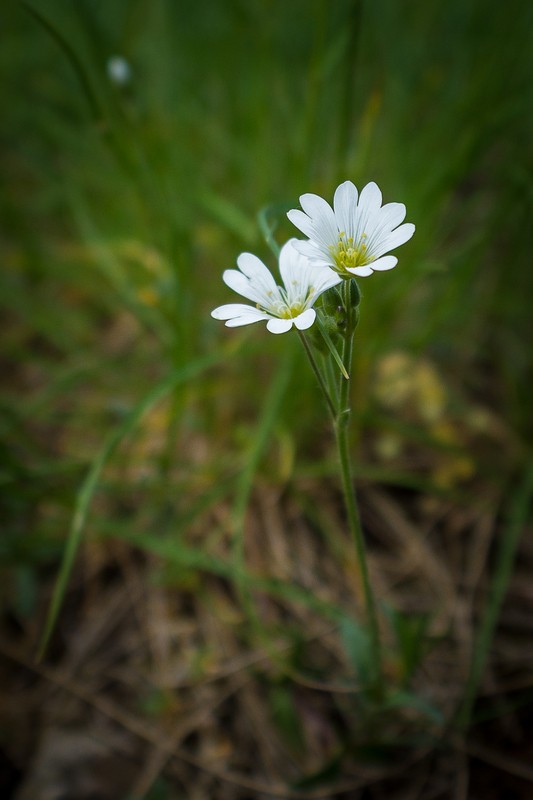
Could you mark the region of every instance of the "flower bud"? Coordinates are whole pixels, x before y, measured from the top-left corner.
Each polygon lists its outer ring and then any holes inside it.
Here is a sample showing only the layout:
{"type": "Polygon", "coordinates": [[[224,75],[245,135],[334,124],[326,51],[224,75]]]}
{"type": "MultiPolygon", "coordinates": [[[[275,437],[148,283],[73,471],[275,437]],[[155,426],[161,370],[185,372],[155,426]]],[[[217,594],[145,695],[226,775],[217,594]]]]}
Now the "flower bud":
{"type": "Polygon", "coordinates": [[[357,282],[355,278],[349,279],[349,292],[350,304],[352,308],[356,308],[359,306],[361,298],[361,293],[357,282]]]}
{"type": "Polygon", "coordinates": [[[335,315],[325,314],[323,309],[319,310],[321,326],[314,326],[308,333],[310,339],[315,348],[325,356],[329,353],[329,348],[319,327],[324,329],[326,335],[335,343],[339,340],[339,329],[337,320],[335,315]]]}
{"type": "Polygon", "coordinates": [[[321,305],[326,316],[335,317],[339,308],[342,308],[343,302],[341,294],[336,286],[334,286],[326,291],[322,296],[321,301],[321,305]]]}

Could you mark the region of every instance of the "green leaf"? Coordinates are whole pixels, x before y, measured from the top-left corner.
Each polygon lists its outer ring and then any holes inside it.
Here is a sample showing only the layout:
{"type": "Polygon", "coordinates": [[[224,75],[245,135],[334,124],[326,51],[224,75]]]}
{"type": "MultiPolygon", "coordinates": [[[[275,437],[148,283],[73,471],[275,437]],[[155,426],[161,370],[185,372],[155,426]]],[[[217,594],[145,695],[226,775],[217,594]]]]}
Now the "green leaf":
{"type": "Polygon", "coordinates": [[[421,713],[439,725],[444,724],[444,716],[440,710],[425,698],[413,692],[398,690],[388,697],[385,703],[385,708],[411,708],[421,713]]]}
{"type": "Polygon", "coordinates": [[[430,614],[405,614],[388,606],[386,610],[396,640],[401,661],[402,680],[403,686],[407,684],[426,654],[433,641],[427,637],[428,629],[431,618],[430,614]]]}
{"type": "Polygon", "coordinates": [[[264,207],[258,212],[257,217],[259,226],[264,238],[274,255],[278,258],[281,249],[274,236],[274,234],[279,224],[280,218],[285,218],[286,212],[292,208],[292,205],[285,203],[274,203],[264,207]]]}
{"type": "Polygon", "coordinates": [[[349,375],[346,370],[342,361],[341,357],[332,341],[322,320],[320,314],[317,314],[316,320],[321,334],[331,354],[338,366],[343,376],[347,380],[349,380],[349,375]]]}
{"type": "Polygon", "coordinates": [[[369,687],[375,683],[376,676],[376,672],[374,663],[370,636],[363,626],[348,616],[344,616],[341,621],[340,628],[340,633],[344,649],[362,687],[369,687]]]}
{"type": "Polygon", "coordinates": [[[342,613],[340,608],[332,603],[321,599],[314,593],[291,582],[275,578],[265,577],[236,564],[234,559],[225,561],[218,556],[212,556],[200,548],[196,548],[185,545],[179,539],[166,537],[157,537],[151,534],[137,533],[127,526],[120,535],[122,539],[137,547],[160,557],[168,564],[176,565],[189,571],[206,572],[233,582],[249,591],[259,591],[291,603],[296,603],[308,608],[334,622],[338,622],[342,613]]]}
{"type": "Polygon", "coordinates": [[[301,721],[296,709],[293,698],[291,687],[284,683],[279,683],[270,687],[269,696],[270,707],[273,719],[287,744],[293,749],[299,752],[304,750],[305,744],[301,721]]]}
{"type": "Polygon", "coordinates": [[[201,193],[198,200],[201,206],[211,214],[221,225],[247,243],[251,244],[256,241],[257,232],[253,220],[248,217],[244,211],[226,197],[211,191],[206,190],[201,193]]]}

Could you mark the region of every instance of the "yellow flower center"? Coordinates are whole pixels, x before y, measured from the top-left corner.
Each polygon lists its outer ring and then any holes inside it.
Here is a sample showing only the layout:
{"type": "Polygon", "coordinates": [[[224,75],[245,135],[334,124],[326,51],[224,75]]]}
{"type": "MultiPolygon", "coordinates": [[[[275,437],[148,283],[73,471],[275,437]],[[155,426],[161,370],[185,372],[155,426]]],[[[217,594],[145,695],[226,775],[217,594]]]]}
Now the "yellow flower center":
{"type": "Polygon", "coordinates": [[[329,247],[338,273],[346,273],[348,269],[362,266],[368,263],[367,246],[365,243],[367,236],[364,232],[357,243],[354,243],[353,237],[347,237],[344,232],[339,232],[338,243],[329,247]]]}
{"type": "Polygon", "coordinates": [[[304,308],[304,304],[300,303],[294,303],[290,306],[285,306],[280,312],[280,318],[287,319],[292,319],[297,317],[303,312],[304,308]]]}

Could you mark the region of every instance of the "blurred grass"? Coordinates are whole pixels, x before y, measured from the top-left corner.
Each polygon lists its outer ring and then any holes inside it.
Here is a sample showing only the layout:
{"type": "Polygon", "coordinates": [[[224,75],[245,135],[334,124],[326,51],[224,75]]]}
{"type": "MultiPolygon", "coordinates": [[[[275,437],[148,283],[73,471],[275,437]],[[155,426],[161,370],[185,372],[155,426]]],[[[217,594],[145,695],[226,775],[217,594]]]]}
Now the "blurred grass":
{"type": "MultiPolygon", "coordinates": [[[[373,358],[392,341],[422,350],[432,348],[466,374],[471,364],[493,358],[499,387],[519,423],[526,421],[514,391],[530,365],[520,331],[527,320],[530,291],[526,223],[531,212],[530,170],[531,108],[527,31],[532,11],[517,3],[520,14],[481,3],[410,4],[408,8],[383,0],[377,3],[292,4],[289,10],[275,4],[165,3],[46,2],[34,8],[56,39],[20,6],[13,5],[7,17],[9,35],[2,56],[3,82],[10,98],[5,121],[3,156],[8,177],[1,202],[7,217],[8,270],[3,294],[13,312],[63,351],[79,347],[71,332],[88,335],[96,311],[112,313],[118,303],[132,311],[141,327],[160,341],[162,357],[181,364],[222,334],[206,317],[206,311],[223,296],[219,275],[241,249],[253,248],[267,255],[254,218],[265,204],[295,202],[301,191],[314,190],[330,197],[337,180],[351,176],[358,184],[376,178],[387,198],[405,201],[418,234],[401,255],[400,268],[383,280],[366,281],[360,344],[363,358],[373,358]],[[83,290],[93,306],[83,327],[80,307],[70,309],[67,338],[48,308],[52,295],[83,290]],[[106,73],[107,60],[117,52],[131,63],[131,81],[123,87],[112,85],[106,73]]],[[[282,226],[282,235],[293,234],[288,223],[282,226]]]]}
{"type": "MultiPolygon", "coordinates": [[[[11,4],[0,67],[7,92],[2,153],[6,177],[0,198],[4,217],[2,295],[8,322],[4,338],[9,365],[35,373],[27,391],[7,390],[4,403],[20,425],[39,407],[48,424],[57,414],[88,415],[83,424],[97,441],[107,427],[79,397],[89,379],[103,403],[115,404],[117,390],[109,376],[120,366],[119,381],[128,404],[141,396],[152,381],[225,340],[231,350],[231,338],[208,318],[208,310],[226,295],[219,276],[242,249],[251,248],[268,257],[255,217],[266,204],[295,202],[299,193],[313,189],[330,198],[337,179],[378,180],[387,199],[405,200],[418,234],[402,252],[397,271],[363,282],[364,300],[358,347],[360,412],[368,405],[368,372],[380,353],[405,347],[437,358],[452,383],[465,386],[475,395],[489,394],[520,437],[530,434],[529,404],[517,388],[527,384],[532,368],[525,328],[530,316],[531,278],[529,246],[532,97],[526,36],[533,11],[518,4],[519,13],[484,3],[415,3],[406,8],[392,2],[315,4],[216,3],[58,2],[11,4]],[[105,69],[114,53],[128,59],[132,79],[124,86],[113,85],[105,69]],[[126,345],[109,348],[102,333],[123,313],[126,345]],[[110,361],[102,353],[117,350],[110,361]]],[[[253,418],[258,401],[256,386],[273,375],[281,350],[294,343],[268,340],[256,330],[232,335],[247,339],[247,350],[229,364],[227,373],[195,389],[198,423],[217,442],[222,407],[237,436],[241,418],[253,418]],[[239,380],[243,390],[219,400],[239,380]]],[[[308,438],[322,409],[302,358],[293,367],[292,384],[306,392],[305,410],[291,390],[278,424],[296,440],[308,438]]],[[[281,218],[280,237],[294,233],[281,218]]],[[[175,404],[174,417],[183,415],[182,403],[175,404]]],[[[7,479],[17,479],[7,463],[7,479]]]]}
{"type": "MultiPolygon", "coordinates": [[[[438,494],[444,489],[432,470],[433,460],[467,455],[472,473],[505,490],[524,462],[524,450],[532,431],[528,387],[531,382],[530,326],[533,274],[531,269],[533,98],[530,46],[533,6],[515,0],[502,4],[456,0],[399,4],[395,0],[314,2],[115,0],[50,0],[10,4],[3,10],[4,44],[0,51],[0,81],[4,91],[0,202],[2,213],[0,299],[4,312],[1,482],[4,490],[2,562],[11,576],[1,591],[24,620],[36,607],[41,565],[53,573],[65,542],[76,491],[108,441],[156,386],[212,352],[222,352],[224,363],[175,393],[159,415],[150,413],[135,441],[121,447],[93,487],[104,509],[89,528],[94,535],[115,535],[173,562],[214,570],[208,546],[225,536],[209,517],[222,496],[235,495],[233,534],[239,556],[233,567],[217,565],[220,574],[251,587],[254,579],[243,568],[242,526],[252,478],[258,475],[282,488],[292,477],[332,475],[326,416],[313,378],[292,337],[271,337],[259,328],[229,332],[209,318],[210,308],[231,299],[220,275],[245,248],[273,263],[256,215],[268,205],[271,216],[309,190],[330,198],[339,180],[378,181],[386,201],[404,201],[418,232],[400,252],[398,269],[360,282],[364,297],[357,341],[355,405],[360,425],[358,477],[438,494]],[[446,430],[421,416],[381,406],[374,393],[375,364],[392,351],[405,351],[434,365],[446,392],[446,430]],[[364,445],[365,433],[432,453],[419,469],[408,460],[377,465],[364,445]],[[497,448],[474,450],[468,422],[480,405],[497,441],[511,442],[500,461],[497,448]],[[125,57],[132,72],[127,84],[115,85],[107,72],[110,57],[125,57]],[[288,384],[274,421],[264,408],[265,386],[284,384],[288,384]],[[207,519],[208,543],[187,543],[187,525],[200,517],[207,519]],[[284,351],[290,350],[290,376],[285,374],[284,351]]],[[[295,233],[281,212],[275,234],[279,242],[295,233]]],[[[460,469],[450,492],[462,492],[460,469]]]]}

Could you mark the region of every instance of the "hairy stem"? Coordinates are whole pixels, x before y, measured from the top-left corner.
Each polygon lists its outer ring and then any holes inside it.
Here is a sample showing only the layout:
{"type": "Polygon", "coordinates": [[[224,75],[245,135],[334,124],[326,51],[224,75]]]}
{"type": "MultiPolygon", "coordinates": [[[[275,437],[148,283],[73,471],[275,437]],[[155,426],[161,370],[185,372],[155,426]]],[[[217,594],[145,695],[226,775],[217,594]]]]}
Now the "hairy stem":
{"type": "MultiPolygon", "coordinates": [[[[343,490],[349,526],[354,543],[364,597],[366,618],[369,632],[372,661],[375,667],[375,675],[374,686],[379,695],[382,690],[382,661],[380,637],[374,596],[370,581],[366,556],[364,539],[356,497],[353,484],[349,447],[350,399],[350,381],[342,380],[340,387],[339,413],[336,418],[335,431],[343,490]]],[[[346,370],[350,375],[353,347],[353,329],[351,317],[355,311],[350,307],[349,285],[347,280],[344,285],[344,292],[345,307],[348,315],[347,334],[344,340],[343,361],[346,370]]]]}

